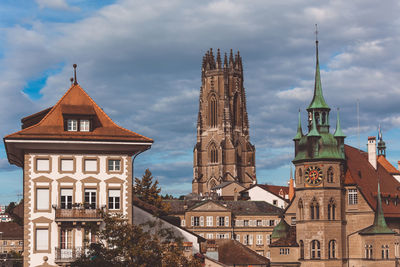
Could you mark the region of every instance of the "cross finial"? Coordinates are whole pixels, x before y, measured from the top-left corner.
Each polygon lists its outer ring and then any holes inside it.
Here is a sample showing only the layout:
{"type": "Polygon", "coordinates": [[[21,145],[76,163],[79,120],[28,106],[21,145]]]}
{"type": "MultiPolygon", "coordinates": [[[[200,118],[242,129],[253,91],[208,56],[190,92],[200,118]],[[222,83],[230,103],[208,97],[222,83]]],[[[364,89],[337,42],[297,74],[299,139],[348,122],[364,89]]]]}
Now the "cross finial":
{"type": "Polygon", "coordinates": [[[316,38],[316,42],[318,42],[318,27],[316,23],[315,26],[315,32],[316,38]]]}
{"type": "Polygon", "coordinates": [[[74,85],[75,85],[79,84],[77,82],[76,72],[77,64],[73,64],[74,72],[74,85]]]}

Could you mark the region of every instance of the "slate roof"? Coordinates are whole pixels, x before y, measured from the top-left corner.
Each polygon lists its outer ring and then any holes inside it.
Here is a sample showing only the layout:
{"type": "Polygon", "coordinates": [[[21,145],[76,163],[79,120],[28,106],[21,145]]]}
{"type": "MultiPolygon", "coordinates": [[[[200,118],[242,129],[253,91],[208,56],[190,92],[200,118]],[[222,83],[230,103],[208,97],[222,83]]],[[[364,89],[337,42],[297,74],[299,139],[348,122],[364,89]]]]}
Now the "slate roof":
{"type": "Polygon", "coordinates": [[[23,226],[21,226],[14,222],[4,222],[0,223],[0,232],[3,232],[1,239],[14,240],[23,240],[23,226]]]}
{"type": "Polygon", "coordinates": [[[78,84],[73,84],[60,100],[49,110],[47,109],[22,119],[23,125],[29,126],[15,133],[6,136],[5,139],[33,139],[74,140],[119,141],[136,141],[153,143],[152,139],[123,128],[114,123],[108,116],[78,84]],[[97,126],[91,132],[75,131],[65,131],[64,126],[64,115],[82,115],[93,116],[97,126]],[[36,124],[35,122],[40,119],[36,124]]]}
{"type": "Polygon", "coordinates": [[[347,170],[345,174],[345,185],[356,185],[358,189],[364,197],[371,208],[375,211],[376,209],[376,202],[378,177],[380,181],[381,195],[384,201],[384,203],[386,198],[390,198],[389,204],[383,203],[382,206],[385,217],[400,217],[400,202],[396,206],[393,200],[400,201],[400,184],[387,170],[378,160],[377,165],[376,171],[373,166],[369,162],[367,153],[345,144],[345,151],[347,167],[347,170]]]}
{"type": "MultiPolygon", "coordinates": [[[[228,209],[235,215],[250,215],[267,214],[276,215],[281,214],[282,211],[283,210],[264,201],[242,201],[213,201],[216,203],[226,207],[228,209]]],[[[184,214],[186,210],[191,209],[195,206],[200,206],[203,204],[207,203],[207,201],[199,201],[193,200],[189,201],[181,200],[165,200],[165,202],[170,204],[170,214],[184,214]]]]}
{"type": "Polygon", "coordinates": [[[219,239],[217,240],[211,240],[216,242],[217,246],[218,254],[218,261],[224,264],[232,266],[243,265],[249,266],[254,265],[262,265],[269,266],[270,260],[260,255],[254,251],[241,244],[241,243],[235,240],[223,239],[219,239]]]}

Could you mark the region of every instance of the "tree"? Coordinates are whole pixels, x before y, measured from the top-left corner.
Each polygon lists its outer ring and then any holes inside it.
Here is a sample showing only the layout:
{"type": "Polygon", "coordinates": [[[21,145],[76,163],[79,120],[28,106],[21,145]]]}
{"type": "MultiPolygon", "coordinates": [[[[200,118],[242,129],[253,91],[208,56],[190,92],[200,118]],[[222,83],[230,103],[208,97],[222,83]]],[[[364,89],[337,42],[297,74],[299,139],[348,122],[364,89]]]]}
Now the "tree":
{"type": "Polygon", "coordinates": [[[200,267],[201,263],[197,259],[184,257],[183,251],[182,240],[174,236],[172,230],[161,228],[152,234],[148,229],[154,229],[156,223],[149,223],[141,225],[130,225],[122,215],[105,215],[104,221],[105,225],[98,235],[100,241],[91,245],[87,253],[82,254],[80,258],[70,266],[93,267],[105,266],[116,267],[124,266],[135,267],[167,267],[171,266],[194,267],[200,267]]]}
{"type": "Polygon", "coordinates": [[[158,187],[158,180],[155,180],[154,184],[153,182],[153,178],[152,174],[148,168],[145,172],[141,179],[135,178],[135,184],[133,187],[133,192],[137,197],[145,202],[154,206],[158,208],[163,211],[168,211],[168,207],[162,202],[162,198],[160,194],[161,190],[162,189],[158,187]]]}

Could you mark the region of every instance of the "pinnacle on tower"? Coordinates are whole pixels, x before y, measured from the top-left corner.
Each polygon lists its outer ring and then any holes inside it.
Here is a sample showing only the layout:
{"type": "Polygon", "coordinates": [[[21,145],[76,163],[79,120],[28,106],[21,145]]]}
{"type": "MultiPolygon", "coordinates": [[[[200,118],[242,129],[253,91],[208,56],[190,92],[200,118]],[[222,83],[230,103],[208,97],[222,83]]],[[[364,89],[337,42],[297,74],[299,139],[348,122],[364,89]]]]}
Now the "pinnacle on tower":
{"type": "Polygon", "coordinates": [[[231,48],[230,52],[229,63],[229,67],[232,68],[233,68],[234,64],[233,51],[231,48]]]}
{"type": "Polygon", "coordinates": [[[340,124],[339,113],[339,108],[337,111],[337,122],[336,129],[334,135],[334,137],[340,137],[345,138],[346,136],[342,131],[340,124]]]}
{"type": "Polygon", "coordinates": [[[315,119],[315,113],[313,112],[312,124],[312,128],[311,129],[307,135],[309,137],[320,137],[320,135],[317,129],[315,119]]]}
{"type": "Polygon", "coordinates": [[[293,140],[300,140],[303,136],[301,122],[301,115],[300,110],[299,108],[298,120],[298,124],[297,131],[296,135],[293,140]]]}
{"type": "Polygon", "coordinates": [[[221,63],[221,59],[220,50],[218,47],[217,52],[217,66],[216,66],[218,69],[221,68],[222,64],[221,63]]]}
{"type": "Polygon", "coordinates": [[[228,63],[226,62],[228,62],[227,57],[227,53],[225,53],[224,56],[224,62],[223,67],[226,68],[227,68],[228,63]]]}

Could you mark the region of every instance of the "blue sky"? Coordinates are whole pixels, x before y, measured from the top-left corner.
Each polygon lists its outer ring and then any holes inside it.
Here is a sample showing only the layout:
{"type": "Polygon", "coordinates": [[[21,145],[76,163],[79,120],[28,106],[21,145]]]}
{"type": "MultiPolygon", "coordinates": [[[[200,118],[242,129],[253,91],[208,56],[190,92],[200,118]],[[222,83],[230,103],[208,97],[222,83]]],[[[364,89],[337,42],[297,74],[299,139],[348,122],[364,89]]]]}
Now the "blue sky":
{"type": "MultiPolygon", "coordinates": [[[[115,122],[126,128],[155,139],[152,149],[139,156],[135,163],[135,176],[141,176],[148,167],[159,181],[164,193],[179,195],[191,192],[192,168],[192,153],[195,140],[202,56],[210,47],[228,52],[230,48],[240,51],[243,59],[251,142],[256,146],[256,162],[257,178],[260,183],[287,184],[293,153],[292,139],[296,132],[298,108],[301,112],[305,130],[305,109],[311,101],[315,66],[315,22],[319,25],[320,56],[322,84],[325,98],[331,109],[331,130],[335,128],[336,108],[340,107],[341,120],[348,144],[358,147],[356,102],[360,102],[360,148],[365,149],[368,135],[376,135],[378,124],[382,125],[383,133],[388,149],[388,158],[396,167],[400,154],[400,109],[398,103],[400,96],[400,54],[398,50],[400,43],[399,2],[389,0],[379,4],[372,0],[358,1],[330,1],[304,0],[270,1],[257,0],[251,1],[217,0],[197,1],[178,0],[164,1],[117,0],[113,1],[85,0],[8,0],[0,2],[0,119],[2,136],[19,130],[21,118],[53,105],[69,87],[73,63],[78,63],[78,82],[115,122]]],[[[6,186],[0,187],[0,204],[17,199],[17,194],[22,191],[22,171],[8,164],[3,145],[0,149],[0,182],[6,186]]]]}

